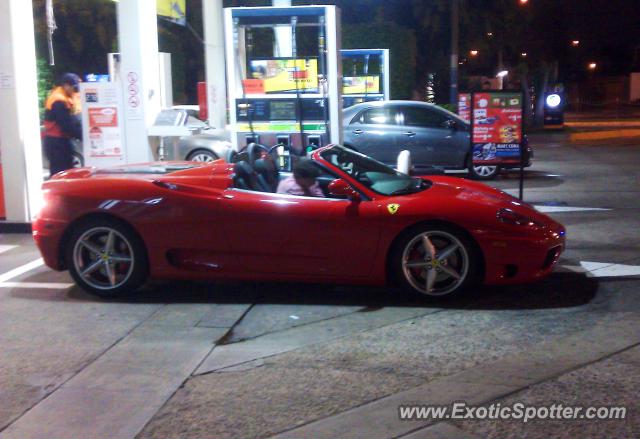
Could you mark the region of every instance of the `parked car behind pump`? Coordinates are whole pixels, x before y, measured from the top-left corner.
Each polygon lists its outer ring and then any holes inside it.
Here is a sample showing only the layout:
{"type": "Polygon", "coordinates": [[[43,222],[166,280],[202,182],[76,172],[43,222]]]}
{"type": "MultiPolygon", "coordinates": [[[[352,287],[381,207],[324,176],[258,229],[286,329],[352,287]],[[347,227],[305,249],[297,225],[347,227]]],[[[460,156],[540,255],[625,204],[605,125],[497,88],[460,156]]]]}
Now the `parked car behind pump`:
{"type": "MultiPolygon", "coordinates": [[[[434,167],[445,169],[468,169],[471,176],[477,179],[493,179],[501,171],[501,166],[473,166],[470,139],[470,125],[455,114],[435,105],[416,101],[378,101],[358,104],[344,110],[343,116],[344,134],[344,145],[374,158],[388,165],[394,165],[401,150],[410,150],[412,163],[417,174],[434,167]]],[[[525,137],[525,167],[530,166],[533,153],[525,137]]]]}
{"type": "MultiPolygon", "coordinates": [[[[223,129],[217,129],[209,126],[207,122],[198,119],[198,107],[190,105],[179,105],[163,111],[165,120],[187,128],[195,134],[178,137],[176,143],[172,142],[171,138],[167,138],[165,148],[166,160],[182,160],[208,162],[224,157],[231,146],[229,133],[223,129]]],[[[74,168],[80,168],[85,166],[85,161],[82,142],[74,140],[73,162],[74,168]]],[[[48,162],[43,152],[44,167],[48,168],[48,162]]]]}

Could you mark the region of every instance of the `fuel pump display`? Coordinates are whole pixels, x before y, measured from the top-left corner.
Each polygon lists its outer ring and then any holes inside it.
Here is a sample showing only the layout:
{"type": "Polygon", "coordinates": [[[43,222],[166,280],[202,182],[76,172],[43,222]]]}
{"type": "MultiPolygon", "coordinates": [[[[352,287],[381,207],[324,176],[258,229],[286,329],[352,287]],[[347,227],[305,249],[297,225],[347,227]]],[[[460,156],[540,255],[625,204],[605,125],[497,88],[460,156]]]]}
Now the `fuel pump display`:
{"type": "Polygon", "coordinates": [[[342,143],[341,89],[342,85],[338,29],[339,13],[335,6],[295,6],[281,7],[229,8],[225,10],[226,54],[232,140],[237,151],[241,151],[251,142],[259,143],[269,148],[279,145],[295,154],[302,154],[311,146],[319,147],[329,143],[342,143]]]}
{"type": "Polygon", "coordinates": [[[343,67],[343,96],[344,108],[363,102],[389,100],[389,49],[343,49],[341,52],[343,67]]]}

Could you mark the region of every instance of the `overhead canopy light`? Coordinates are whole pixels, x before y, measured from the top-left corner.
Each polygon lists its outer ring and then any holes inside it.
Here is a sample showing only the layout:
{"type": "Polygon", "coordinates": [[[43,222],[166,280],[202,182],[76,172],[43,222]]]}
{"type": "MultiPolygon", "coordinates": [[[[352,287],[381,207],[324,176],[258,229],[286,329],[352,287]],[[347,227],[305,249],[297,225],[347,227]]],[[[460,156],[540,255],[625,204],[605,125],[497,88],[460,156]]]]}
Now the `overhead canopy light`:
{"type": "Polygon", "coordinates": [[[546,101],[546,105],[550,108],[554,108],[558,107],[561,103],[562,100],[560,95],[558,94],[551,94],[547,96],[546,101]]]}

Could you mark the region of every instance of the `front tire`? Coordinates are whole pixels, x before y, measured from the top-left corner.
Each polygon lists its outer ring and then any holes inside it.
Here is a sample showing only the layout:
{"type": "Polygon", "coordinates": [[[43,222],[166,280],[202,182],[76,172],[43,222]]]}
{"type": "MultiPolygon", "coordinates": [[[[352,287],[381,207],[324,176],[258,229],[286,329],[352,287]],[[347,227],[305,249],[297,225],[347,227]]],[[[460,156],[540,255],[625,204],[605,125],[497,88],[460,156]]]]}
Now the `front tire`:
{"type": "Polygon", "coordinates": [[[393,250],[391,262],[395,277],[405,289],[422,297],[441,298],[459,295],[468,287],[477,281],[481,259],[474,244],[465,234],[453,227],[438,224],[418,226],[410,230],[398,241],[393,250]]]}
{"type": "Polygon", "coordinates": [[[77,284],[88,292],[104,297],[113,297],[139,289],[146,282],[148,275],[148,259],[143,242],[131,228],[115,220],[101,218],[87,221],[80,224],[74,228],[67,243],[65,251],[66,264],[71,275],[77,284]]]}
{"type": "Polygon", "coordinates": [[[209,150],[203,149],[198,149],[188,154],[187,161],[206,162],[210,162],[218,159],[217,155],[209,150]]]}

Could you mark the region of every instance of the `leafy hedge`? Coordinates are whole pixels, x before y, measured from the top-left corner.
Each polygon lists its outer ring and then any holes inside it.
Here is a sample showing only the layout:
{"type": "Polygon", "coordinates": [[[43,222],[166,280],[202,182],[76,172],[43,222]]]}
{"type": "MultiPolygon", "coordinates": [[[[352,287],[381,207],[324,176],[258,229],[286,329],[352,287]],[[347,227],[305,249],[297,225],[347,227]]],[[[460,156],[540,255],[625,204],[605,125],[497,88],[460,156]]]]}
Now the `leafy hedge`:
{"type": "Polygon", "coordinates": [[[391,23],[372,23],[370,24],[343,24],[342,35],[342,48],[347,49],[388,48],[390,53],[390,92],[391,99],[410,99],[413,91],[416,79],[416,38],[413,31],[391,23]]]}

